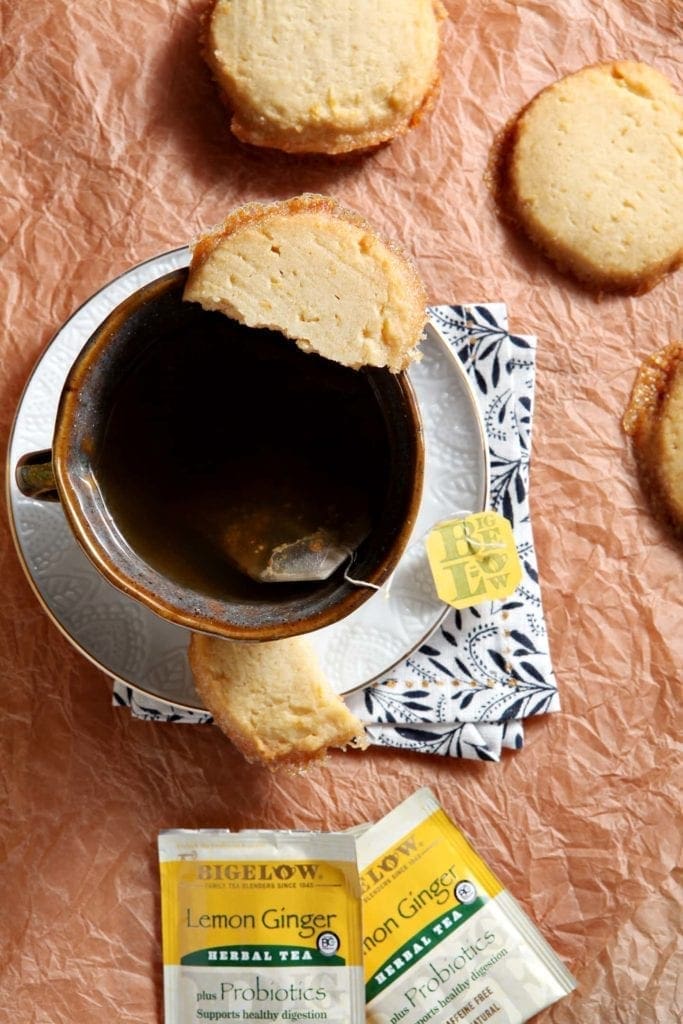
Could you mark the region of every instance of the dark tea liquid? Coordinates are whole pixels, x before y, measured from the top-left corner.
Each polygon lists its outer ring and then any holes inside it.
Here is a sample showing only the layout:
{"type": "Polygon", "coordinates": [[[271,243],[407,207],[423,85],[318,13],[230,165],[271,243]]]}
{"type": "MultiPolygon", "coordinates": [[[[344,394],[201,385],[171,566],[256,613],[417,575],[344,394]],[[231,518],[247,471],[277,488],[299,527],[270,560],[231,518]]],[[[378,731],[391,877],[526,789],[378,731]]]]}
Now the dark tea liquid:
{"type": "Polygon", "coordinates": [[[386,495],[391,461],[386,425],[368,375],[300,351],[293,342],[274,332],[244,328],[218,313],[209,314],[199,309],[146,343],[116,387],[94,472],[106,503],[127,543],[149,564],[178,583],[215,598],[228,594],[250,600],[281,583],[256,583],[241,573],[229,555],[236,542],[250,545],[250,531],[270,534],[273,544],[287,542],[323,527],[356,537],[376,522],[386,495]]]}

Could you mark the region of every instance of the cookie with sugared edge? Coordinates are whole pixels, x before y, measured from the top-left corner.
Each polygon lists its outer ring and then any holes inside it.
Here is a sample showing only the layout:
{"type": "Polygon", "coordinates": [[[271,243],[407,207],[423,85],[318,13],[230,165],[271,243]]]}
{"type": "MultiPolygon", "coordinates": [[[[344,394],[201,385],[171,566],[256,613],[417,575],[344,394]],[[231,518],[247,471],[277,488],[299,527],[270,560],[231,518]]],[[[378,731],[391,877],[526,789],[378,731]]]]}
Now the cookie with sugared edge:
{"type": "Polygon", "coordinates": [[[277,330],[304,349],[353,368],[365,366],[385,367],[397,373],[419,357],[418,346],[426,320],[426,292],[411,258],[398,245],[384,241],[365,220],[328,197],[306,195],[279,202],[249,204],[232,212],[221,225],[204,233],[192,244],[192,258],[184,298],[225,314],[247,326],[277,330]]]}
{"type": "Polygon", "coordinates": [[[683,343],[672,343],[648,357],[640,367],[623,422],[624,430],[631,436],[641,478],[648,497],[655,511],[679,536],[683,538],[683,343]]]}
{"type": "Polygon", "coordinates": [[[641,294],[683,263],[683,100],[663,74],[645,64],[631,61],[615,61],[584,68],[543,89],[520,113],[509,130],[501,166],[503,209],[559,268],[597,291],[641,294]]]}
{"type": "Polygon", "coordinates": [[[231,131],[244,143],[296,153],[342,154],[376,147],[413,127],[432,104],[439,78],[440,23],[446,14],[439,0],[350,0],[342,5],[314,0],[299,0],[295,3],[254,3],[250,0],[217,0],[206,18],[202,35],[202,51],[231,115],[231,131]]]}

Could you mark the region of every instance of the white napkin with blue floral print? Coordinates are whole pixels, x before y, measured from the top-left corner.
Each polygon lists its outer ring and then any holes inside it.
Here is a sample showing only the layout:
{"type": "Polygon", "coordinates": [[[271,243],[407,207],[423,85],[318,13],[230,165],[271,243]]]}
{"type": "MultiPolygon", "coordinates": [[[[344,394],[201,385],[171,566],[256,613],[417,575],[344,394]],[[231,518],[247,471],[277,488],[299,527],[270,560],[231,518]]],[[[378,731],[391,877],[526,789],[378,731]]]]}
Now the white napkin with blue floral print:
{"type": "MultiPolygon", "coordinates": [[[[350,710],[364,722],[372,744],[446,756],[498,761],[504,748],[519,750],[523,745],[523,719],[559,710],[559,698],[549,653],[529,511],[528,484],[534,390],[536,338],[509,334],[506,306],[497,304],[438,305],[429,309],[430,318],[459,356],[474,388],[481,410],[489,447],[491,508],[505,516],[511,523],[523,570],[522,582],[511,596],[462,610],[452,609],[432,637],[385,679],[345,698],[350,710]]],[[[114,704],[128,706],[136,717],[175,722],[210,722],[210,716],[141,698],[123,684],[114,683],[114,704]]]]}

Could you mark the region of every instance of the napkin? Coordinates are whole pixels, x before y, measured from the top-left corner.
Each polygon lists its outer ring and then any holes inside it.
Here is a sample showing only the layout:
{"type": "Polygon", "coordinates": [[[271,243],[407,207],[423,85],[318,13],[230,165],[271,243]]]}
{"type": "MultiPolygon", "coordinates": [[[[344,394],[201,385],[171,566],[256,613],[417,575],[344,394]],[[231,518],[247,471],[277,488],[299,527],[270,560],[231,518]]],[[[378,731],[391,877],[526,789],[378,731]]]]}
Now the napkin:
{"type": "MultiPolygon", "coordinates": [[[[514,593],[501,600],[490,601],[462,610],[450,609],[444,621],[426,642],[385,678],[345,698],[349,709],[364,723],[372,744],[423,753],[498,762],[504,749],[520,750],[524,741],[523,719],[559,710],[557,686],[548,647],[528,500],[535,369],[536,338],[511,334],[504,303],[430,306],[429,317],[458,355],[473,386],[481,410],[489,449],[490,481],[490,507],[510,520],[522,568],[522,580],[514,593]]],[[[156,721],[210,723],[211,715],[173,707],[136,694],[130,687],[114,682],[114,704],[129,707],[134,716],[156,721]]]]}

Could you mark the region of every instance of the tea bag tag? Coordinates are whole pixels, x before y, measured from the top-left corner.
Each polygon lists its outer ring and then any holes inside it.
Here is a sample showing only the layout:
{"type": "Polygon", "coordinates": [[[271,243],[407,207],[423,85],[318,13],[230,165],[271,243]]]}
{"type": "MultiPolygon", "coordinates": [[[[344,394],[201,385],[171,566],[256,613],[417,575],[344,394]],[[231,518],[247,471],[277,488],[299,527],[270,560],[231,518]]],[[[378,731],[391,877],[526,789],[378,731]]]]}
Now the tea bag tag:
{"type": "Polygon", "coordinates": [[[496,512],[488,511],[440,521],[430,531],[425,541],[428,560],[438,596],[444,602],[456,608],[466,608],[488,600],[496,600],[509,596],[521,582],[522,574],[520,561],[509,521],[496,512]]]}

